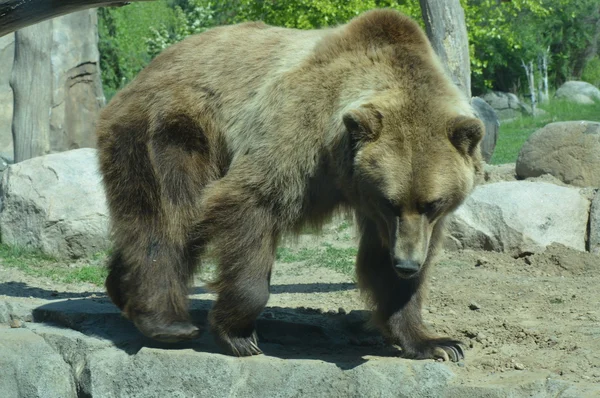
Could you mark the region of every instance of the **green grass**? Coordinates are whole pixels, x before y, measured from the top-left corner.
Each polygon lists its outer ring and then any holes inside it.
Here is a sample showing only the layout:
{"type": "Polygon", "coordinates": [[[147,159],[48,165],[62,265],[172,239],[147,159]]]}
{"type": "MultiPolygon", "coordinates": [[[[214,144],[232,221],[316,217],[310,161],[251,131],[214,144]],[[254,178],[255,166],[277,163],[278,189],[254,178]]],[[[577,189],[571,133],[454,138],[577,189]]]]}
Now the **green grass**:
{"type": "Polygon", "coordinates": [[[548,124],[554,122],[579,120],[596,121],[600,121],[600,102],[590,105],[582,105],[560,100],[553,100],[539,107],[548,113],[537,117],[523,117],[510,121],[501,123],[497,144],[491,162],[493,164],[513,163],[516,162],[520,149],[529,136],[534,132],[548,124]]]}
{"type": "Polygon", "coordinates": [[[4,245],[0,245],[0,265],[7,267],[18,269],[24,273],[31,276],[48,278],[54,281],[66,283],[80,283],[84,282],[102,286],[108,272],[104,266],[106,253],[98,253],[88,260],[69,264],[38,252],[20,248],[4,245]]]}
{"type": "Polygon", "coordinates": [[[319,266],[329,268],[348,275],[353,275],[355,260],[357,253],[357,249],[352,247],[350,248],[338,248],[328,244],[323,244],[317,248],[309,248],[293,249],[282,247],[277,250],[277,260],[284,263],[303,262],[311,266],[319,266]]]}

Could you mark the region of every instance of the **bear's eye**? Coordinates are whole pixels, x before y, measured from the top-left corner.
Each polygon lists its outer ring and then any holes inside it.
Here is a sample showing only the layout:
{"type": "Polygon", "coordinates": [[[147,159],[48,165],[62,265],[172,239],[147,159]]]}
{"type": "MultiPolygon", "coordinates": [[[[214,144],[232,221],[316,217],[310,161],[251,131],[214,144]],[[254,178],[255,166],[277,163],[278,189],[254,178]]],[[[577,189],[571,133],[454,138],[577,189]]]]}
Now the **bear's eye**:
{"type": "Polygon", "coordinates": [[[443,207],[443,201],[440,199],[420,204],[416,207],[419,214],[425,215],[431,220],[435,219],[440,213],[443,207]]]}
{"type": "Polygon", "coordinates": [[[390,211],[397,217],[401,217],[402,213],[402,206],[399,205],[394,203],[388,199],[384,199],[385,203],[385,205],[388,209],[390,211]]]}

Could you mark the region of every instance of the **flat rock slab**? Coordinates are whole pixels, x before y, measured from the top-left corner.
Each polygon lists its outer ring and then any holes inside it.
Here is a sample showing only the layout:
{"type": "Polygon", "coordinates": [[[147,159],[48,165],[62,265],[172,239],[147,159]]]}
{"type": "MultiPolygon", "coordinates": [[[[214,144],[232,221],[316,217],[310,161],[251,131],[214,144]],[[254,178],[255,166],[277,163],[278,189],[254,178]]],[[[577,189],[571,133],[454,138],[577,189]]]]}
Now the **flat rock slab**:
{"type": "MultiPolygon", "coordinates": [[[[552,379],[548,374],[529,372],[491,376],[474,384],[463,384],[454,371],[458,365],[428,361],[417,361],[398,358],[395,350],[385,347],[382,342],[364,328],[365,314],[356,310],[347,314],[326,314],[305,309],[269,308],[259,321],[258,328],[264,331],[260,337],[265,355],[240,359],[219,354],[207,332],[199,340],[185,344],[162,345],[143,338],[106,299],[77,299],[44,303],[30,308],[34,323],[24,322],[24,328],[13,329],[0,325],[0,350],[8,355],[0,356],[0,365],[9,372],[0,372],[0,389],[11,397],[200,397],[375,397],[517,397],[524,396],[547,397],[596,397],[600,392],[600,387],[582,386],[552,379]]],[[[207,302],[196,301],[192,303],[192,317],[201,327],[206,321],[207,302]]],[[[16,307],[4,304],[3,309],[16,307]]]]}

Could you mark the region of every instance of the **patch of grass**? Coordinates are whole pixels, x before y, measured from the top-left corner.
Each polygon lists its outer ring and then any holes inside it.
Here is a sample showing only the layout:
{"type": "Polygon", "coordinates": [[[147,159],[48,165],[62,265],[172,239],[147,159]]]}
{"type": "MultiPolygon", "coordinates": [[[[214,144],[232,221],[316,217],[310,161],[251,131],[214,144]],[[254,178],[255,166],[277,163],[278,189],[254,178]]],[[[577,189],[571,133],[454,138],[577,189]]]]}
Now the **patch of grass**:
{"type": "Polygon", "coordinates": [[[600,121],[600,102],[590,105],[582,105],[562,100],[553,100],[539,107],[548,113],[547,114],[535,117],[521,117],[511,121],[501,123],[497,144],[491,162],[493,164],[513,163],[516,162],[520,149],[529,136],[534,132],[548,124],[553,122],[582,120],[593,121],[600,121]]]}
{"type": "Polygon", "coordinates": [[[354,275],[354,266],[357,253],[357,249],[353,247],[349,248],[341,248],[335,247],[329,244],[323,244],[321,247],[312,249],[307,248],[303,248],[296,250],[284,247],[278,249],[277,254],[277,260],[285,263],[300,262],[304,262],[308,265],[325,267],[349,275],[354,275]]]}
{"type": "Polygon", "coordinates": [[[69,264],[44,254],[30,250],[6,245],[0,245],[0,265],[7,267],[18,269],[24,273],[31,276],[48,278],[54,281],[66,283],[79,283],[77,282],[89,283],[100,286],[102,286],[107,275],[107,270],[103,265],[107,254],[103,252],[98,253],[92,256],[86,263],[81,260],[77,263],[69,264]]]}

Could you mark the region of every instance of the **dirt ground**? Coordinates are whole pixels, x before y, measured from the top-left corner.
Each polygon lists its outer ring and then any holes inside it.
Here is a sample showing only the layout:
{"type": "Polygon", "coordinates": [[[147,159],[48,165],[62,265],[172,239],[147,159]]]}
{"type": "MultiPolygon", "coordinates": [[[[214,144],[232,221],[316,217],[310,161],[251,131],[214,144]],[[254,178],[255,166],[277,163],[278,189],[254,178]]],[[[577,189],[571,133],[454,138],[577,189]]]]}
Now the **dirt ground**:
{"type": "MultiPolygon", "coordinates": [[[[465,360],[457,364],[451,364],[453,370],[464,382],[481,380],[492,377],[497,379],[546,375],[557,379],[588,384],[600,384],[600,256],[576,251],[560,245],[551,245],[542,253],[515,259],[503,253],[465,251],[444,253],[431,274],[430,293],[424,309],[424,317],[434,330],[463,340],[468,346],[465,360]]],[[[287,263],[280,262],[275,265],[272,292],[269,307],[311,308],[333,313],[364,309],[363,302],[354,285],[352,276],[327,268],[295,262],[287,263]]],[[[101,296],[103,288],[87,284],[68,285],[26,275],[12,268],[0,266],[0,299],[31,296],[37,298],[58,299],[71,296],[74,292],[88,292],[101,296]]],[[[299,245],[303,247],[319,247],[325,242],[345,248],[354,244],[350,236],[334,233],[330,231],[319,237],[301,239],[299,245]]],[[[198,281],[192,298],[213,299],[212,295],[201,288],[203,282],[198,281]]]]}

